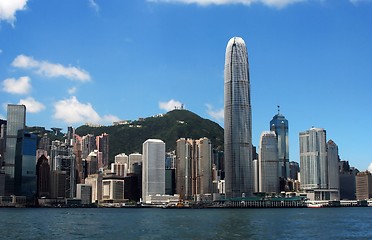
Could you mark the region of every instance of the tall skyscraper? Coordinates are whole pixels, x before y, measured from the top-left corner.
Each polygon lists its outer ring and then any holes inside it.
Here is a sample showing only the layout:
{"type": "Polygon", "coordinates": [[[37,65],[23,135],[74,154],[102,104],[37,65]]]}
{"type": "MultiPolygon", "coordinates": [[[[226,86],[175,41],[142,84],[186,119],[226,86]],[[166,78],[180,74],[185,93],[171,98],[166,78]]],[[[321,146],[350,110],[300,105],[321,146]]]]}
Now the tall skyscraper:
{"type": "Polygon", "coordinates": [[[143,157],[142,170],[143,174],[142,179],[142,198],[145,203],[147,202],[149,195],[154,196],[158,194],[163,195],[165,194],[165,144],[162,140],[156,139],[147,139],[143,144],[143,157]]]}
{"type": "Polygon", "coordinates": [[[99,168],[106,167],[108,166],[109,160],[109,134],[105,133],[104,133],[101,135],[96,137],[96,144],[98,152],[103,153],[99,155],[101,159],[98,159],[99,167],[99,168]]]}
{"type": "Polygon", "coordinates": [[[278,107],[278,114],[276,114],[270,122],[270,130],[275,132],[278,144],[278,148],[279,170],[279,177],[285,179],[289,177],[289,147],[288,128],[289,130],[288,124],[288,120],[281,114],[279,110],[279,105],[278,107]]]}
{"type": "Polygon", "coordinates": [[[224,146],[225,175],[226,193],[226,197],[239,197],[252,195],[253,189],[252,162],[252,121],[251,114],[250,91],[249,66],[247,50],[244,40],[239,37],[232,37],[229,41],[226,48],[224,77],[224,146]]]}
{"type": "Polygon", "coordinates": [[[329,189],[339,189],[340,184],[339,163],[338,147],[334,141],[330,139],[327,143],[327,147],[328,173],[328,185],[329,189]]]}
{"type": "Polygon", "coordinates": [[[309,130],[304,132],[300,132],[300,148],[301,184],[301,188],[305,190],[310,189],[327,189],[327,160],[326,137],[326,130],[319,128],[312,128],[309,130]]]}
{"type": "Polygon", "coordinates": [[[279,173],[278,168],[279,170],[278,151],[278,144],[276,134],[272,130],[268,132],[262,132],[260,139],[260,147],[259,162],[258,166],[259,170],[259,191],[269,193],[279,193],[279,173]]]}
{"type": "Polygon", "coordinates": [[[16,148],[15,165],[15,195],[25,196],[31,199],[36,196],[37,188],[36,162],[37,136],[28,132],[24,130],[19,130],[18,133],[16,148]]]}
{"type": "Polygon", "coordinates": [[[15,185],[14,181],[15,173],[15,163],[16,147],[18,130],[24,129],[26,120],[26,108],[24,105],[20,105],[8,104],[7,109],[7,123],[6,144],[5,161],[4,168],[6,176],[5,183],[5,195],[10,195],[15,194],[15,185]]]}

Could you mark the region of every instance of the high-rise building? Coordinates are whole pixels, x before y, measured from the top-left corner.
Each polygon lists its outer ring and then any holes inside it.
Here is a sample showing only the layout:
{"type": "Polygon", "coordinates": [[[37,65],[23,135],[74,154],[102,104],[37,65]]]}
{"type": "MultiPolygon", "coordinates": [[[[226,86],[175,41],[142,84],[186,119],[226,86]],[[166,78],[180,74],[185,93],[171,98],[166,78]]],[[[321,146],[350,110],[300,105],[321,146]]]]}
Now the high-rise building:
{"type": "Polygon", "coordinates": [[[18,132],[16,148],[15,165],[15,194],[21,196],[25,196],[32,199],[36,196],[37,188],[36,163],[37,136],[28,132],[24,130],[19,130],[18,132]]]}
{"type": "Polygon", "coordinates": [[[104,133],[101,135],[96,137],[96,144],[98,152],[103,153],[98,156],[100,156],[98,160],[99,166],[99,168],[106,167],[108,166],[109,160],[109,134],[105,133],[104,133]]]}
{"type": "Polygon", "coordinates": [[[81,204],[83,204],[87,205],[92,203],[92,186],[87,184],[77,184],[76,197],[77,199],[81,199],[81,204]]]}
{"type": "Polygon", "coordinates": [[[246,46],[244,40],[239,37],[234,37],[229,40],[226,48],[224,77],[224,145],[225,179],[226,197],[247,197],[252,195],[253,189],[252,162],[252,124],[250,96],[250,86],[248,56],[246,46]]]}
{"type": "Polygon", "coordinates": [[[86,159],[87,156],[96,149],[96,140],[94,136],[95,135],[90,134],[86,134],[88,135],[82,137],[81,139],[82,155],[82,159],[86,159]]]}
{"type": "Polygon", "coordinates": [[[355,200],[356,198],[355,194],[356,192],[356,176],[359,172],[359,170],[355,168],[350,166],[348,161],[343,160],[339,162],[340,176],[340,199],[351,200],[355,200]]]}
{"type": "Polygon", "coordinates": [[[212,150],[211,141],[205,137],[195,141],[195,146],[196,148],[194,152],[195,154],[195,194],[203,197],[204,195],[208,194],[212,194],[212,150]]]}
{"type": "Polygon", "coordinates": [[[270,130],[275,132],[278,144],[278,148],[279,170],[279,177],[285,179],[289,177],[289,145],[288,128],[289,130],[288,124],[288,120],[281,114],[279,110],[279,105],[278,107],[278,114],[276,114],[270,122],[270,130]]]}
{"type": "Polygon", "coordinates": [[[308,189],[328,189],[327,171],[328,172],[327,156],[326,135],[326,130],[319,128],[312,128],[304,132],[300,132],[300,148],[301,184],[301,188],[305,190],[308,189]]]}
{"type": "Polygon", "coordinates": [[[289,164],[289,169],[290,171],[289,178],[293,180],[299,180],[298,177],[298,175],[300,171],[300,167],[298,162],[292,161],[289,164]]]}
{"type": "Polygon", "coordinates": [[[101,201],[102,199],[102,182],[103,178],[102,174],[92,174],[94,175],[89,175],[85,180],[85,184],[92,186],[92,198],[91,198],[93,203],[97,202],[97,203],[101,201]]]}
{"type": "Polygon", "coordinates": [[[330,139],[327,143],[327,155],[328,167],[327,165],[328,173],[328,188],[331,189],[340,189],[339,162],[338,147],[334,141],[330,139]]]}
{"type": "Polygon", "coordinates": [[[142,154],[138,153],[133,153],[131,154],[130,154],[128,158],[129,158],[129,165],[128,169],[129,173],[136,173],[137,175],[141,175],[142,168],[142,154]],[[140,169],[141,171],[139,171],[140,169]]]}
{"type": "Polygon", "coordinates": [[[259,192],[274,193],[279,193],[279,173],[278,168],[279,170],[278,151],[278,144],[276,134],[272,130],[268,132],[262,132],[260,139],[260,150],[258,167],[259,169],[259,192]]]}
{"type": "Polygon", "coordinates": [[[36,167],[37,183],[37,195],[39,198],[44,197],[49,198],[50,196],[50,167],[49,162],[46,156],[42,155],[38,158],[36,167]]]}
{"type": "Polygon", "coordinates": [[[327,146],[326,137],[326,130],[319,128],[312,128],[309,130],[304,132],[300,132],[300,160],[301,172],[300,176],[301,182],[301,188],[307,192],[310,200],[336,200],[340,199],[338,186],[340,181],[334,176],[334,170],[338,171],[338,165],[333,163],[338,162],[337,146],[334,143],[327,146]],[[328,157],[328,149],[330,152],[330,159],[328,157]],[[330,185],[330,184],[332,184],[332,189],[330,185]]]}
{"type": "Polygon", "coordinates": [[[148,202],[149,195],[154,196],[158,194],[163,195],[165,194],[165,144],[162,140],[156,139],[147,139],[143,144],[143,149],[142,178],[142,198],[145,203],[148,202]]]}
{"type": "Polygon", "coordinates": [[[366,200],[372,198],[372,176],[370,172],[368,171],[364,171],[366,172],[361,172],[357,174],[356,179],[356,199],[359,200],[366,200]]]}
{"type": "Polygon", "coordinates": [[[73,147],[57,140],[52,142],[51,149],[50,161],[51,169],[51,194],[53,198],[58,197],[71,198],[75,197],[76,187],[76,161],[75,156],[73,153],[73,147]]]}
{"type": "Polygon", "coordinates": [[[8,104],[7,107],[7,123],[6,144],[5,161],[4,165],[5,177],[5,195],[11,195],[15,194],[15,184],[14,180],[15,174],[15,163],[16,147],[18,130],[21,130],[25,128],[26,116],[26,108],[24,105],[20,105],[8,104]]]}
{"type": "Polygon", "coordinates": [[[189,139],[182,138],[177,140],[176,145],[176,193],[179,194],[182,199],[192,199],[192,169],[193,147],[193,140],[189,139]]]}
{"type": "Polygon", "coordinates": [[[3,164],[4,158],[5,150],[6,144],[5,146],[6,130],[6,126],[7,122],[4,120],[0,119],[0,170],[2,169],[4,162],[3,164]]]}

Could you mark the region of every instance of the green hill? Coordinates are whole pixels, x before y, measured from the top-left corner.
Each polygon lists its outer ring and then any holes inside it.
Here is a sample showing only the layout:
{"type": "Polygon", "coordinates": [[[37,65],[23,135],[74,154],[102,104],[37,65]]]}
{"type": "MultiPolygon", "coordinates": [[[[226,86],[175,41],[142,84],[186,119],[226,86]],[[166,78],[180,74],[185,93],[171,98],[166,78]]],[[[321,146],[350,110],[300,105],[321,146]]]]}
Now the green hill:
{"type": "Polygon", "coordinates": [[[77,128],[75,132],[80,136],[84,136],[90,133],[96,136],[105,133],[109,134],[110,153],[109,155],[110,161],[113,161],[115,155],[122,153],[130,154],[136,152],[142,152],[142,143],[148,139],[160,139],[164,141],[166,145],[166,151],[171,151],[176,149],[176,140],[180,138],[187,138],[198,139],[204,137],[209,138],[212,142],[212,147],[214,148],[223,149],[223,128],[216,123],[210,120],[201,118],[201,117],[187,110],[173,110],[161,116],[150,117],[135,121],[130,122],[129,124],[112,126],[96,127],[90,127],[86,125],[77,128]]]}

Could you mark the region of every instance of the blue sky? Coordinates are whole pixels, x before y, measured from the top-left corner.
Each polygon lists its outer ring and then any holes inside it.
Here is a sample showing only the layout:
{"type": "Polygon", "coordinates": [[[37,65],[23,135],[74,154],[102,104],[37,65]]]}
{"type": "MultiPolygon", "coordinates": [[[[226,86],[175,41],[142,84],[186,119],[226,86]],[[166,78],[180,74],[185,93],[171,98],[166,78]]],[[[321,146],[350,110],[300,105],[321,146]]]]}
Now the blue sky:
{"type": "Polygon", "coordinates": [[[71,125],[76,127],[88,122],[108,124],[115,120],[134,119],[166,112],[182,103],[189,110],[223,125],[223,76],[225,48],[229,39],[234,36],[241,36],[247,44],[250,66],[252,111],[253,119],[253,144],[258,145],[261,132],[269,129],[269,122],[277,112],[277,105],[281,105],[281,112],[290,122],[290,160],[299,161],[298,133],[314,126],[327,129],[327,138],[338,143],[340,157],[362,170],[367,169],[372,160],[372,145],[370,123],[372,116],[372,0],[137,0],[133,1],[113,0],[0,0],[0,118],[6,118],[6,103],[24,103],[27,107],[27,126],[66,127],[71,125]]]}

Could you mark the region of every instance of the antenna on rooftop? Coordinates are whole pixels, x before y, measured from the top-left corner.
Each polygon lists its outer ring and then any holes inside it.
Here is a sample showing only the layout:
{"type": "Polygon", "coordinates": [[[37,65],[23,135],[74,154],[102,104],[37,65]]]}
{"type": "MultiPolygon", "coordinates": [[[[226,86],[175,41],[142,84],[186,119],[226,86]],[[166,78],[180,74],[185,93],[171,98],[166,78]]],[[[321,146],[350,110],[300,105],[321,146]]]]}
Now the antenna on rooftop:
{"type": "Polygon", "coordinates": [[[278,111],[278,116],[280,113],[280,105],[277,105],[278,111]]]}

